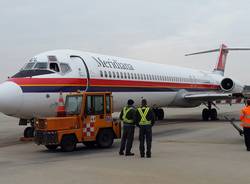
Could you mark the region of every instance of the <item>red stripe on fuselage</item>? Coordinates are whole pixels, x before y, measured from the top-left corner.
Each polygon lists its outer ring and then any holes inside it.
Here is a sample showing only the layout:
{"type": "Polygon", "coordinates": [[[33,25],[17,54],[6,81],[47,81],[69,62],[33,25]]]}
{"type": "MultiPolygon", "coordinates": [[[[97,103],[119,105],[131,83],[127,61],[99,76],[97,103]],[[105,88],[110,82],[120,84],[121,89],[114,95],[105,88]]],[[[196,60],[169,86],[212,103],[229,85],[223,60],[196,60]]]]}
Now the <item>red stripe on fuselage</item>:
{"type": "MultiPolygon", "coordinates": [[[[215,89],[220,89],[220,86],[215,84],[199,84],[187,83],[165,82],[146,81],[128,80],[122,80],[102,79],[91,79],[89,80],[90,86],[103,86],[124,87],[149,87],[170,88],[196,88],[215,89]]],[[[87,83],[87,79],[77,78],[12,78],[8,80],[16,83],[21,86],[27,86],[25,85],[33,86],[37,86],[56,85],[54,86],[61,85],[73,85],[77,86],[86,85],[87,83]]]]}
{"type": "Polygon", "coordinates": [[[78,85],[82,84],[86,84],[87,82],[87,80],[86,79],[78,78],[10,78],[9,81],[12,81],[18,84],[19,85],[43,85],[50,84],[48,85],[55,84],[53,85],[69,84],[78,85]]]}
{"type": "Polygon", "coordinates": [[[219,89],[219,85],[213,84],[197,84],[183,83],[165,82],[160,82],[144,81],[126,80],[115,80],[97,79],[91,79],[90,81],[90,85],[95,86],[115,86],[120,87],[118,86],[144,87],[159,87],[178,88],[202,88],[215,89],[219,89]]]}

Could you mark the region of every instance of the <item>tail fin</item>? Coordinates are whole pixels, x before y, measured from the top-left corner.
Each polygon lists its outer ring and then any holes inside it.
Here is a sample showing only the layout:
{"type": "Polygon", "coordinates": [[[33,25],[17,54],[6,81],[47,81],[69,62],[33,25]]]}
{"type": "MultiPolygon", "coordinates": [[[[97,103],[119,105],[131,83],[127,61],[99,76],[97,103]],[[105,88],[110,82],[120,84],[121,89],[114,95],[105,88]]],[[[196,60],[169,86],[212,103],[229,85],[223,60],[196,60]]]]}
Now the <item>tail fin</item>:
{"type": "Polygon", "coordinates": [[[227,47],[226,45],[222,44],[219,50],[219,55],[217,63],[213,71],[213,73],[217,73],[223,76],[224,74],[224,73],[226,62],[228,52],[227,47]]]}
{"type": "Polygon", "coordinates": [[[213,73],[219,74],[223,76],[224,74],[226,62],[228,52],[230,51],[228,50],[250,50],[250,48],[228,48],[225,44],[221,44],[220,48],[218,49],[216,49],[204,51],[188,54],[184,55],[187,56],[188,56],[192,55],[208,53],[213,52],[219,52],[219,55],[217,63],[213,71],[213,73]]]}

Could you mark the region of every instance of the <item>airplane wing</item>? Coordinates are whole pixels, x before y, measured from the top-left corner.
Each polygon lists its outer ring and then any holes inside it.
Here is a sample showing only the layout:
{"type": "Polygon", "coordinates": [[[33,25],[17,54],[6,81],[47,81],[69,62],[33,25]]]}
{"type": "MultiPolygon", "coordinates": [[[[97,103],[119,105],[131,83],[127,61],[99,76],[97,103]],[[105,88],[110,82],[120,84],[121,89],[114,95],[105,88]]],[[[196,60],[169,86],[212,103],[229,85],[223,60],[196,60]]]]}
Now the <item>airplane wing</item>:
{"type": "Polygon", "coordinates": [[[214,93],[216,94],[188,94],[184,96],[185,99],[191,101],[201,101],[201,102],[205,101],[209,101],[222,100],[231,99],[233,98],[233,94],[231,93],[220,94],[214,93]]]}

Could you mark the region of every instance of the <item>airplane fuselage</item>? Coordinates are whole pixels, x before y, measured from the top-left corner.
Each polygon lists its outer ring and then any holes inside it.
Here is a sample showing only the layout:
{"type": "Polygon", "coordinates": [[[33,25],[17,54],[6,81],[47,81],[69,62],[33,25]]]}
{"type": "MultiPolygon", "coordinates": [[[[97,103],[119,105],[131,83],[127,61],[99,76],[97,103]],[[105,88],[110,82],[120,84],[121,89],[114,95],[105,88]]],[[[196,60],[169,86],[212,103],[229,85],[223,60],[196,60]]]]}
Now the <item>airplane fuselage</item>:
{"type": "MultiPolygon", "coordinates": [[[[56,50],[40,54],[34,57],[16,74],[7,81],[0,85],[0,111],[10,116],[28,119],[35,117],[53,116],[56,112],[57,100],[61,91],[64,95],[71,92],[76,92],[77,90],[86,91],[113,91],[114,111],[120,111],[122,107],[126,104],[128,99],[133,99],[136,106],[140,104],[142,98],[146,98],[149,106],[162,107],[193,107],[201,105],[199,101],[190,103],[183,98],[183,95],[201,93],[223,93],[221,86],[221,82],[224,77],[213,73],[186,68],[172,66],[122,58],[77,51],[71,50],[56,50]]],[[[238,87],[233,89],[237,91],[238,87]]]]}

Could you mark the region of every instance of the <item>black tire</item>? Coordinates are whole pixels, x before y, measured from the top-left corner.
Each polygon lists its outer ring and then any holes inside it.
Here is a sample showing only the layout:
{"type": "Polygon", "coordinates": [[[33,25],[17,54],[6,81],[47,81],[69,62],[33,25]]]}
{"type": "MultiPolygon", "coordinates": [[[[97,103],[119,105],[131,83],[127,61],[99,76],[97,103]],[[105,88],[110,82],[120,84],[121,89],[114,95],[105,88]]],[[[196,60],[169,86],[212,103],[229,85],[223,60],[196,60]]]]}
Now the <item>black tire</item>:
{"type": "Polygon", "coordinates": [[[114,134],[112,130],[110,129],[102,129],[101,131],[100,129],[97,137],[97,143],[98,147],[103,148],[107,148],[111,147],[114,141],[114,134]]]}
{"type": "Polygon", "coordinates": [[[158,109],[158,120],[163,120],[164,118],[164,110],[162,109],[158,109]]]}
{"type": "Polygon", "coordinates": [[[84,145],[88,148],[95,148],[96,146],[96,142],[94,141],[89,141],[87,142],[83,142],[84,145]]]}
{"type": "Polygon", "coordinates": [[[214,108],[212,108],[210,112],[211,121],[212,120],[217,120],[217,110],[214,108]]]}
{"type": "Polygon", "coordinates": [[[57,149],[58,147],[58,145],[45,145],[45,146],[48,150],[53,151],[57,149]]]}
{"type": "Polygon", "coordinates": [[[24,132],[24,136],[25,138],[29,138],[34,137],[34,127],[29,127],[25,128],[24,132]]]}
{"type": "Polygon", "coordinates": [[[208,121],[210,116],[210,113],[209,109],[205,108],[204,110],[203,108],[202,114],[202,118],[204,121],[208,121]]]}
{"type": "Polygon", "coordinates": [[[62,138],[61,145],[62,151],[67,152],[71,152],[75,150],[76,146],[76,140],[75,136],[71,135],[66,135],[62,138]]]}

